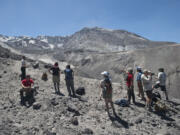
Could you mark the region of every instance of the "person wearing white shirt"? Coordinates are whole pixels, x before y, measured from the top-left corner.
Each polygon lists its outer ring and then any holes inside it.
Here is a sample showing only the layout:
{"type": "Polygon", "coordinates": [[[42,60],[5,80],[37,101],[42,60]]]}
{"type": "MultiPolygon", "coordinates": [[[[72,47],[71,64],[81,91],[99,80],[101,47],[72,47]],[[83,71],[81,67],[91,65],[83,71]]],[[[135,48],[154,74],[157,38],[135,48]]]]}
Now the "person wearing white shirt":
{"type": "Polygon", "coordinates": [[[24,80],[26,77],[26,65],[25,56],[23,56],[21,62],[21,80],[24,80]]]}
{"type": "Polygon", "coordinates": [[[143,89],[146,94],[146,106],[150,111],[151,109],[152,95],[152,89],[153,91],[152,84],[152,76],[151,72],[145,69],[143,72],[142,77],[141,75],[141,80],[143,85],[143,89]]]}
{"type": "Polygon", "coordinates": [[[166,88],[166,75],[164,71],[164,68],[159,68],[158,78],[159,86],[162,92],[163,90],[164,94],[165,92],[166,100],[168,100],[168,96],[166,88]]]}

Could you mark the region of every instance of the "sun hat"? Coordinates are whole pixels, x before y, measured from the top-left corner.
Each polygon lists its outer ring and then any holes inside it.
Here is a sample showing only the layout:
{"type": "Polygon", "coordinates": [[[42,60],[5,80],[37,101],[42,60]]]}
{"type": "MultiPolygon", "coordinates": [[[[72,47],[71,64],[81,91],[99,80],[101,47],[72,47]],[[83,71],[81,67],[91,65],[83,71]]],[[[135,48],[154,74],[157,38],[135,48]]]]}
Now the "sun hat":
{"type": "Polygon", "coordinates": [[[101,75],[108,76],[109,76],[109,73],[107,71],[103,71],[101,74],[101,75]]]}

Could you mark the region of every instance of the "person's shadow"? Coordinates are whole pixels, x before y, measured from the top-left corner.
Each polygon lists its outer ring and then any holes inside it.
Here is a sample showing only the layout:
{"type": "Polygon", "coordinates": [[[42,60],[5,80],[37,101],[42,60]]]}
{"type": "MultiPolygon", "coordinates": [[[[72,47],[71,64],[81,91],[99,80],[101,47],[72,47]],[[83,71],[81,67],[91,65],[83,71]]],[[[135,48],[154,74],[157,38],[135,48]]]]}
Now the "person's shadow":
{"type": "Polygon", "coordinates": [[[116,121],[121,124],[124,128],[129,128],[129,125],[127,121],[126,123],[126,121],[122,119],[116,114],[113,118],[113,116],[109,116],[109,117],[112,122],[116,121]]]}
{"type": "Polygon", "coordinates": [[[174,119],[167,116],[165,112],[155,112],[157,111],[153,112],[155,114],[161,117],[161,119],[168,121],[176,121],[174,119]]]}
{"type": "Polygon", "coordinates": [[[144,108],[145,106],[146,105],[139,102],[137,102],[134,104],[138,107],[140,107],[144,108]]]}

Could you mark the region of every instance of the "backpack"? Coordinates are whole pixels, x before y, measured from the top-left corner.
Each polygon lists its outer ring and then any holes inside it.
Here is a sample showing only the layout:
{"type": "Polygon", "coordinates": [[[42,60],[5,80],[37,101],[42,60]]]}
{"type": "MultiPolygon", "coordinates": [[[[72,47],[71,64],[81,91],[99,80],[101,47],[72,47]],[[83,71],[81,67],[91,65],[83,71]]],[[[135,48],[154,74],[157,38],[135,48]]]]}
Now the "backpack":
{"type": "Polygon", "coordinates": [[[85,88],[83,87],[79,87],[76,91],[77,94],[80,95],[85,95],[85,88]]]}
{"type": "Polygon", "coordinates": [[[161,99],[161,96],[159,92],[156,92],[152,93],[152,101],[156,103],[158,101],[161,99]]]}
{"type": "Polygon", "coordinates": [[[72,75],[73,71],[72,69],[65,69],[64,73],[65,71],[65,79],[68,80],[73,79],[73,73],[72,75]]]}
{"type": "Polygon", "coordinates": [[[168,111],[167,106],[163,103],[159,101],[157,102],[156,103],[154,107],[154,109],[156,112],[160,112],[164,113],[168,111]]]}
{"type": "Polygon", "coordinates": [[[42,75],[41,79],[45,81],[47,81],[48,80],[48,76],[46,72],[45,71],[42,75]]]}
{"type": "Polygon", "coordinates": [[[128,100],[124,99],[119,99],[114,102],[114,103],[122,107],[128,107],[129,105],[129,104],[128,100]]]}

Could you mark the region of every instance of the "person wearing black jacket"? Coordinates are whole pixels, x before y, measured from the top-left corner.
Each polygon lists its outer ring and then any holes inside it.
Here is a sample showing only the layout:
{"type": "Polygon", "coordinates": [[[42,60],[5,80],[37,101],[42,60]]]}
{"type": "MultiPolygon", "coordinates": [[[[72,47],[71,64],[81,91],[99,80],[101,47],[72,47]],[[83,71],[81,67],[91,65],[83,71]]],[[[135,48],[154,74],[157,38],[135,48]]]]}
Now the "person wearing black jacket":
{"type": "Polygon", "coordinates": [[[49,71],[53,76],[52,75],[52,80],[54,84],[55,92],[56,94],[60,93],[60,73],[61,71],[58,65],[58,62],[56,62],[53,67],[50,68],[49,71]]]}

